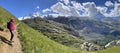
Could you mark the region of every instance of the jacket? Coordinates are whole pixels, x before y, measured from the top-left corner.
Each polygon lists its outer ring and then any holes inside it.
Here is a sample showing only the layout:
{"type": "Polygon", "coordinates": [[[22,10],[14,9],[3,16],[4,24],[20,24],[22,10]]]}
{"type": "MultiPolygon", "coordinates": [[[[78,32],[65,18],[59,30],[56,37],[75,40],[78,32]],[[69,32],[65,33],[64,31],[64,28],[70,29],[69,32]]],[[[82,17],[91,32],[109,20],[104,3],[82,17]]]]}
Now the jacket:
{"type": "Polygon", "coordinates": [[[15,31],[13,30],[15,29],[14,22],[10,22],[10,26],[9,26],[11,31],[15,31]]]}

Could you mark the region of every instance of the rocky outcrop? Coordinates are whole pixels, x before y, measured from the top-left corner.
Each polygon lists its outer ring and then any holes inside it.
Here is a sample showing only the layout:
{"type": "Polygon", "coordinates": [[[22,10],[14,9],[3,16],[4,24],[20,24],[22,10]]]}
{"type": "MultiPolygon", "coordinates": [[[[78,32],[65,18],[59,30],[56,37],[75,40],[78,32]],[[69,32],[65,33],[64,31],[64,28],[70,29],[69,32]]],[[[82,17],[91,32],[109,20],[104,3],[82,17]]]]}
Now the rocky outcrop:
{"type": "Polygon", "coordinates": [[[105,48],[108,48],[116,46],[120,46],[120,40],[116,40],[112,41],[105,45],[105,48]]]}
{"type": "Polygon", "coordinates": [[[98,46],[92,43],[87,42],[83,42],[85,43],[81,44],[81,49],[83,50],[90,51],[94,51],[102,49],[98,46]]]}

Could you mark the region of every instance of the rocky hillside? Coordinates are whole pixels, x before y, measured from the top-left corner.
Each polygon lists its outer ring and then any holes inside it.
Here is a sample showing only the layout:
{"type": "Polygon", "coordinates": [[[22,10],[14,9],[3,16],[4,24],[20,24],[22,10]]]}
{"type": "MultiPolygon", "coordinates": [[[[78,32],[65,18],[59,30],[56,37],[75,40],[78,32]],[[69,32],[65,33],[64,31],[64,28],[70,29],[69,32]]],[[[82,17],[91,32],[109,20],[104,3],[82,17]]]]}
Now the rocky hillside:
{"type": "Polygon", "coordinates": [[[108,23],[108,21],[102,21],[86,18],[72,17],[60,17],[62,16],[55,18],[47,17],[47,19],[55,21],[66,25],[71,27],[77,31],[78,31],[78,32],[81,38],[81,35],[85,40],[96,43],[97,44],[101,45],[105,45],[107,42],[118,39],[120,38],[120,27],[119,29],[120,25],[120,22],[119,21],[111,20],[110,22],[110,19],[108,23]]]}
{"type": "Polygon", "coordinates": [[[109,48],[117,46],[120,46],[120,40],[116,40],[112,41],[105,45],[105,48],[109,48]]]}
{"type": "Polygon", "coordinates": [[[31,27],[38,31],[43,33],[44,35],[53,40],[67,46],[80,48],[80,43],[81,45],[84,41],[76,37],[80,36],[79,35],[76,31],[69,27],[69,26],[62,24],[49,20],[38,17],[29,19],[22,20],[22,21],[31,27]]]}

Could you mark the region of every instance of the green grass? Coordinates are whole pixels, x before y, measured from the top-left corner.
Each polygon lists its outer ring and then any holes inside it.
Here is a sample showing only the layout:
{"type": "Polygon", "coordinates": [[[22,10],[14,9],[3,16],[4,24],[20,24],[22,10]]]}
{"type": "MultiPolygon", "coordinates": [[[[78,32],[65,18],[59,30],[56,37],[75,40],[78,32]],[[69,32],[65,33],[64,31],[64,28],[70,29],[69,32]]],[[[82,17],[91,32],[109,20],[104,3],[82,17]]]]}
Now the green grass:
{"type": "Polygon", "coordinates": [[[20,24],[19,29],[20,39],[22,40],[24,51],[24,53],[32,53],[34,51],[36,53],[78,53],[81,52],[77,49],[74,49],[64,46],[53,41],[44,36],[40,33],[32,29],[24,24],[20,24]]]}
{"type": "Polygon", "coordinates": [[[98,51],[95,53],[120,53],[120,46],[117,46],[115,47],[103,50],[98,51]]]}
{"type": "Polygon", "coordinates": [[[0,28],[5,28],[7,23],[11,17],[14,17],[15,18],[15,23],[18,21],[15,17],[16,16],[14,16],[10,13],[4,9],[0,6],[0,28]]]}
{"type": "Polygon", "coordinates": [[[45,32],[43,34],[48,37],[52,40],[53,40],[61,44],[71,47],[80,48],[80,45],[76,45],[74,44],[79,44],[83,43],[83,40],[77,38],[69,34],[64,33],[60,33],[59,35],[59,33],[57,34],[45,32]]]}
{"type": "MultiPolygon", "coordinates": [[[[20,37],[21,40],[23,45],[23,49],[24,53],[120,53],[120,46],[107,49],[99,51],[94,52],[90,52],[82,51],[78,49],[67,47],[51,40],[43,35],[42,33],[38,32],[35,30],[34,30],[23,23],[20,23],[19,27],[18,25],[18,30],[20,37]]],[[[6,25],[5,25],[8,21],[10,17],[15,17],[12,15],[7,11],[1,7],[0,8],[0,28],[3,28],[4,29],[6,25]]],[[[20,22],[16,19],[15,22],[16,23],[20,22]]]]}

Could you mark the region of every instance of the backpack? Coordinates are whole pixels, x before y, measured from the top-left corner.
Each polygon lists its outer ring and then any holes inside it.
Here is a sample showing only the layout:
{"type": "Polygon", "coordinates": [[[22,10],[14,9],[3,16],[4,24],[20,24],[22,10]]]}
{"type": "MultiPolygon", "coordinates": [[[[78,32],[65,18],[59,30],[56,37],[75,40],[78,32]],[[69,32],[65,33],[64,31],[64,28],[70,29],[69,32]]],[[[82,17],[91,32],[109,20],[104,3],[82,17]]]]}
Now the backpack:
{"type": "Polygon", "coordinates": [[[7,22],[7,28],[10,29],[10,26],[11,22],[7,22]]]}

